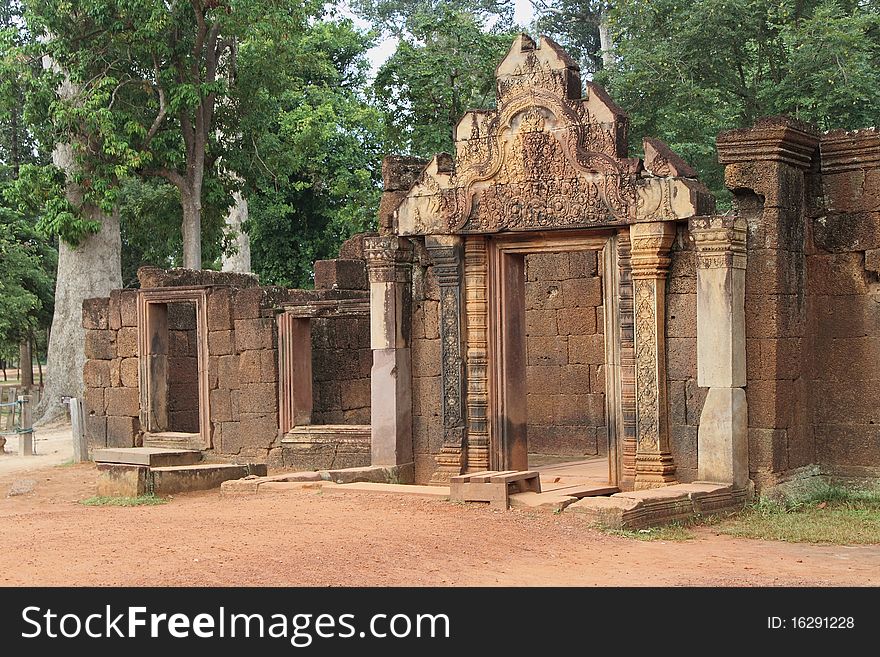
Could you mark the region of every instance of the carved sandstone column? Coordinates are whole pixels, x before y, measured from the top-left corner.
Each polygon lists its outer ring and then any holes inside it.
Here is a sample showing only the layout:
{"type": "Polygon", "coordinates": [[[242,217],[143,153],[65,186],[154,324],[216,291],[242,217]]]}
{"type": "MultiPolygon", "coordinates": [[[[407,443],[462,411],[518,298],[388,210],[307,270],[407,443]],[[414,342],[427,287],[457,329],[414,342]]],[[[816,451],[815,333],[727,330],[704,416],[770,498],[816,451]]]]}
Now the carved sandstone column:
{"type": "Polygon", "coordinates": [[[637,444],[636,433],[635,369],[634,340],[633,286],[631,264],[631,246],[627,229],[622,229],[618,233],[618,266],[619,278],[618,285],[619,291],[620,369],[621,386],[620,401],[622,420],[621,447],[621,476],[620,487],[624,490],[634,489],[637,444]]]}
{"type": "Polygon", "coordinates": [[[696,246],[697,288],[697,347],[698,385],[710,388],[701,413],[698,435],[698,476],[700,480],[733,484],[744,488],[748,482],[748,418],[745,392],[743,388],[746,384],[745,320],[746,219],[738,217],[717,217],[691,218],[689,228],[696,246]]]}
{"type": "Polygon", "coordinates": [[[364,244],[370,283],[371,343],[373,354],[373,364],[371,375],[371,465],[392,466],[398,469],[398,478],[405,483],[412,482],[414,478],[412,431],[412,413],[410,327],[413,248],[408,240],[394,236],[366,237],[364,244]]]}
{"type": "Polygon", "coordinates": [[[488,407],[489,403],[488,376],[488,257],[486,239],[480,235],[466,238],[465,249],[465,271],[467,338],[467,409],[468,413],[466,467],[468,471],[481,471],[490,468],[488,407]]]}
{"type": "Polygon", "coordinates": [[[463,352],[461,287],[462,279],[462,249],[461,238],[456,236],[426,236],[426,247],[433,261],[433,271],[438,280],[440,289],[440,329],[441,351],[443,444],[437,459],[438,468],[432,478],[432,483],[448,483],[450,477],[461,474],[464,466],[464,437],[465,433],[463,352]]]}
{"type": "Polygon", "coordinates": [[[636,430],[635,489],[644,489],[662,486],[674,482],[675,466],[670,452],[667,413],[665,336],[665,285],[670,259],[670,250],[675,234],[675,224],[671,222],[634,223],[630,228],[631,259],[633,290],[636,403],[636,430]]]}

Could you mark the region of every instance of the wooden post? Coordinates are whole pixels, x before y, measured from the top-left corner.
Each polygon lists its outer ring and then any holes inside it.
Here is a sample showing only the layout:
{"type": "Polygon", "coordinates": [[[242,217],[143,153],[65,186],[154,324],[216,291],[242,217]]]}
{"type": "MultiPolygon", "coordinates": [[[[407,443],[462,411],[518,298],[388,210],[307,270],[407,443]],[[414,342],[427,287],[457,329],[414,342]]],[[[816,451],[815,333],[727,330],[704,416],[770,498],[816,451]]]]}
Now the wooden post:
{"type": "Polygon", "coordinates": [[[69,406],[72,427],[73,445],[73,462],[78,463],[88,461],[89,459],[88,447],[84,427],[84,419],[85,417],[82,399],[71,397],[66,399],[69,406]]]}
{"type": "Polygon", "coordinates": [[[30,456],[35,454],[34,448],[33,437],[31,398],[28,394],[17,397],[21,408],[21,416],[19,434],[18,432],[19,452],[19,456],[30,456]]]}

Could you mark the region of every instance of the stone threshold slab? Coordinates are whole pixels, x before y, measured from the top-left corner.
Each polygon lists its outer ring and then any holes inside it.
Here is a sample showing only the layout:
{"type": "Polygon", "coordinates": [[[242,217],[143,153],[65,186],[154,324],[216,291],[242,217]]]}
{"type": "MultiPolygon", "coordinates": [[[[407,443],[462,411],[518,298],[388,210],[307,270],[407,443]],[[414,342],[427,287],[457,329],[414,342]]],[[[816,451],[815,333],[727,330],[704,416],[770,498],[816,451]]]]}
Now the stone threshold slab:
{"type": "Polygon", "coordinates": [[[200,452],[196,450],[153,447],[137,447],[133,448],[105,448],[93,450],[92,455],[92,460],[97,463],[111,463],[133,465],[141,465],[151,467],[178,466],[184,466],[196,464],[201,460],[202,456],[200,452]]]}
{"type": "Polygon", "coordinates": [[[699,516],[738,511],[753,497],[753,489],[736,489],[730,484],[710,482],[696,482],[688,484],[676,484],[659,488],[617,493],[608,497],[586,497],[565,507],[565,512],[581,514],[591,525],[611,529],[638,529],[692,519],[699,516]]]}

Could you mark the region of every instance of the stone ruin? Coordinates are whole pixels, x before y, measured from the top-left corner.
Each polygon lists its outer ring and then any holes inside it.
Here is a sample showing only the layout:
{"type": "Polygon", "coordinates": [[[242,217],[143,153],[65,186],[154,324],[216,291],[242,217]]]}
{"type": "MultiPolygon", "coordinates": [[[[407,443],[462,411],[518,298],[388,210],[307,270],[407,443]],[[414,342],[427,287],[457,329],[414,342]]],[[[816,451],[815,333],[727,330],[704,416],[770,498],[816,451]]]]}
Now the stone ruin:
{"type": "Polygon", "coordinates": [[[378,233],[356,236],[344,245],[337,260],[316,261],[314,291],[261,287],[254,276],[202,271],[141,269],[140,288],[85,302],[87,434],[92,447],[173,446],[199,450],[217,460],[247,460],[295,470],[374,465],[387,467],[401,482],[442,483],[467,471],[528,469],[531,456],[608,458],[608,482],[623,492],[697,481],[721,482],[740,492],[813,476],[876,477],[880,472],[880,134],[875,129],[819,134],[809,126],[778,116],[718,136],[717,146],[735,211],[716,215],[713,198],[690,166],[658,139],[645,139],[642,158],[628,156],[627,116],[598,85],[581,81],[578,66],[551,40],[519,36],[497,70],[497,109],[467,112],[455,129],[456,152],[425,161],[395,156],[385,158],[378,233]]]}

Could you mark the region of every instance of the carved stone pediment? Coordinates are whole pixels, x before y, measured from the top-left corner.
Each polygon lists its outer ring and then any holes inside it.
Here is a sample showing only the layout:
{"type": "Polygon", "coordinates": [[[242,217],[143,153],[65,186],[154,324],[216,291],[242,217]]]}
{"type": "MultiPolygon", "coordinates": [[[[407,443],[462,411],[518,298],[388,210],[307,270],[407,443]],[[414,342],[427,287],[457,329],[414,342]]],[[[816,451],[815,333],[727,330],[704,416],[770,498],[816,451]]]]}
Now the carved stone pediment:
{"type": "MultiPolygon", "coordinates": [[[[468,111],[455,129],[456,160],[443,153],[431,161],[395,211],[398,235],[443,234],[475,234],[618,225],[645,221],[674,220],[711,212],[715,204],[705,187],[693,179],[679,175],[657,176],[646,170],[639,159],[627,158],[627,117],[598,85],[588,82],[583,91],[578,67],[554,41],[542,36],[540,47],[525,34],[519,36],[496,71],[497,109],[468,111]]],[[[692,172],[684,167],[666,167],[664,173],[692,172]]]]}

